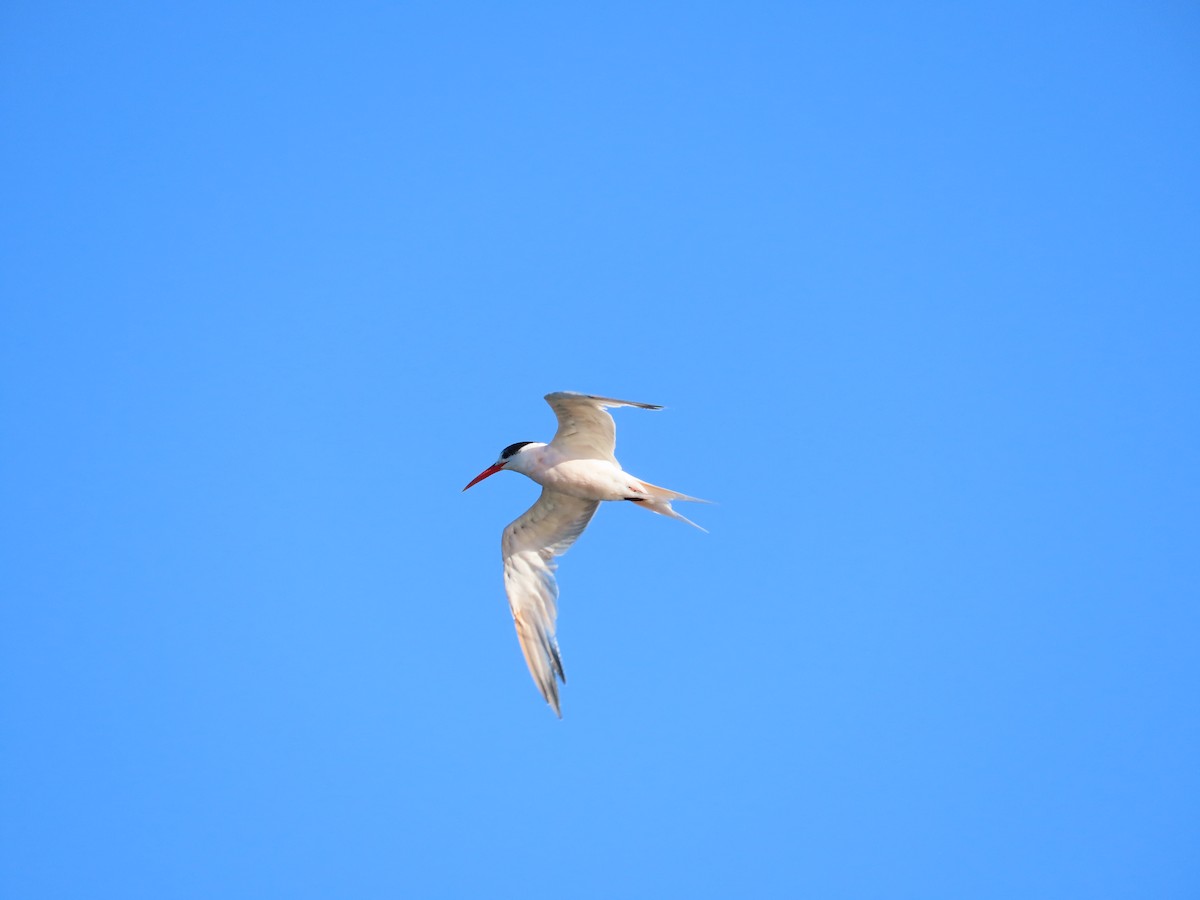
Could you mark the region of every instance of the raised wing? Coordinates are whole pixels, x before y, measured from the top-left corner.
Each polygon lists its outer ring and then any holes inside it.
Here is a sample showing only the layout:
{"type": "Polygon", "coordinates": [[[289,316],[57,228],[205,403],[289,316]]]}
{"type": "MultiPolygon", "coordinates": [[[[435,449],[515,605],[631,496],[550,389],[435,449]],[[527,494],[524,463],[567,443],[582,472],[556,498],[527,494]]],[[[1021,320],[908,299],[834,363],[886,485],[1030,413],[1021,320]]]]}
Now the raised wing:
{"type": "Polygon", "coordinates": [[[502,540],[505,587],[521,647],[530,672],[542,695],[560,717],[557,679],[566,683],[555,635],[558,589],[554,574],[556,567],[553,559],[567,551],[587,526],[599,505],[599,501],[584,500],[544,488],[539,500],[520,517],[504,529],[502,540]]]}
{"type": "Polygon", "coordinates": [[[544,396],[557,416],[559,425],[551,444],[573,458],[606,460],[615,463],[615,424],[610,414],[605,411],[608,407],[629,406],[653,410],[661,409],[661,406],[569,392],[555,392],[544,396]]]}

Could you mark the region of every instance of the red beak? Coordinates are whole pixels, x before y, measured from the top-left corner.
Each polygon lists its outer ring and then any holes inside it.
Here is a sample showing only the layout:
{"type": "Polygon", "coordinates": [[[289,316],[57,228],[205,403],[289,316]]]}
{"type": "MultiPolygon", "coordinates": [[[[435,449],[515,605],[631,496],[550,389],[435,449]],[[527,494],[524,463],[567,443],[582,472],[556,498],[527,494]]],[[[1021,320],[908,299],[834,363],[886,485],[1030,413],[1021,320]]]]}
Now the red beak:
{"type": "Polygon", "coordinates": [[[503,469],[502,464],[493,464],[478,475],[462,489],[464,491],[481,481],[503,469]]]}

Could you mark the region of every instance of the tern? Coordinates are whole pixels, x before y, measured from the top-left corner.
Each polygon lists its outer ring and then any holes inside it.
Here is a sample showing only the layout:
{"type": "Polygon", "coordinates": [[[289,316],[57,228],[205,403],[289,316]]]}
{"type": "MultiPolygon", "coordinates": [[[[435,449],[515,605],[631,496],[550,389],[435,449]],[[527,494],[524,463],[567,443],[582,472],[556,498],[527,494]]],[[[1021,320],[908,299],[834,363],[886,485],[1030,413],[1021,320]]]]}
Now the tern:
{"type": "Polygon", "coordinates": [[[582,534],[602,501],[628,501],[657,514],[672,517],[705,531],[672,508],[672,501],[708,502],[644,482],[624,471],[615,457],[615,422],[606,409],[625,406],[658,411],[662,406],[563,391],[544,396],[558,419],[558,428],[550,444],[525,441],[511,444],[501,451],[498,460],[465,485],[463,492],[501,470],[522,473],[542,486],[541,496],[533,506],[503,530],[502,543],[505,588],[521,648],[531,674],[543,697],[561,719],[558,685],[565,677],[555,634],[558,592],[554,558],[565,553],[582,534]]]}

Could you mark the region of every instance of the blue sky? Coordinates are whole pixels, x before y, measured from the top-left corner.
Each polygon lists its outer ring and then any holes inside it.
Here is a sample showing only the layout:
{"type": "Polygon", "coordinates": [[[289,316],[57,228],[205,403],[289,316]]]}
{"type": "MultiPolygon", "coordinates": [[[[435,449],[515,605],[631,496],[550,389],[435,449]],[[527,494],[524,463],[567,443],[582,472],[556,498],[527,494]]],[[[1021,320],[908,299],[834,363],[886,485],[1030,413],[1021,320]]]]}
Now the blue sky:
{"type": "Polygon", "coordinates": [[[0,14],[0,295],[0,890],[17,898],[618,897],[1023,898],[1194,897],[1200,889],[1200,612],[1196,569],[1200,292],[1200,14],[1186,3],[844,4],[191,4],[14,2],[0,14]],[[617,410],[619,458],[644,479],[719,502],[689,510],[710,535],[622,506],[604,508],[560,567],[564,720],[548,711],[524,668],[503,595],[498,536],[538,493],[514,474],[459,492],[508,443],[551,436],[550,390],[578,390],[666,405],[665,411],[617,410]]]}

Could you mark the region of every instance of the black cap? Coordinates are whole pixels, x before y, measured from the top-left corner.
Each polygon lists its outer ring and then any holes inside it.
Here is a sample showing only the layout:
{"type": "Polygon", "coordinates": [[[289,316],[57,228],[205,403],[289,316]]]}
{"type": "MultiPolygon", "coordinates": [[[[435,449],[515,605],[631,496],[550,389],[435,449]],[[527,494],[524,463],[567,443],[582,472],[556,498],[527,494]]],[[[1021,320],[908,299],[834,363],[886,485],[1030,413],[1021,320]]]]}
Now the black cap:
{"type": "Polygon", "coordinates": [[[507,460],[517,453],[521,448],[533,442],[517,442],[508,446],[501,451],[500,458],[502,460],[507,460]]]}

